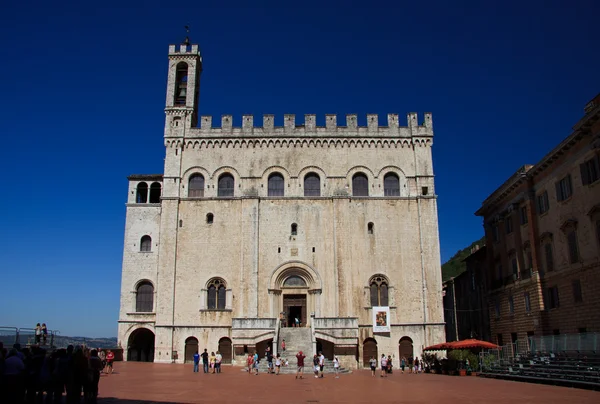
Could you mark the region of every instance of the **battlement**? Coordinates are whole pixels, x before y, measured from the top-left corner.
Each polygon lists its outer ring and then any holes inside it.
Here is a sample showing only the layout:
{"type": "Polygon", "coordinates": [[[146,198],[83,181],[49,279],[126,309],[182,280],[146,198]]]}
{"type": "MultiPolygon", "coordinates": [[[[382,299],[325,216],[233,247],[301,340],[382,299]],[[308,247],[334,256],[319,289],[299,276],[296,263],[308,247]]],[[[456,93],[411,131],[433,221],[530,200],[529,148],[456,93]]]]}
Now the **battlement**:
{"type": "Polygon", "coordinates": [[[199,49],[197,44],[185,45],[187,44],[181,44],[177,45],[171,44],[169,47],[169,56],[193,56],[200,55],[199,49]]]}
{"type": "Polygon", "coordinates": [[[367,114],[367,126],[358,126],[357,114],[347,114],[345,125],[337,125],[337,114],[326,114],[325,119],[325,126],[316,126],[316,114],[306,114],[302,124],[296,122],[296,116],[292,114],[285,114],[283,126],[274,126],[274,115],[268,114],[263,115],[262,126],[255,126],[253,115],[242,115],[242,127],[233,127],[233,115],[221,115],[221,127],[213,126],[213,116],[201,116],[199,128],[193,128],[192,131],[200,131],[196,135],[208,132],[213,135],[220,134],[238,134],[245,135],[255,133],[261,135],[271,133],[279,135],[293,134],[298,135],[303,133],[312,134],[338,132],[345,132],[349,135],[362,135],[371,136],[377,134],[377,136],[387,135],[394,136],[433,136],[432,113],[425,113],[422,124],[418,124],[417,113],[407,113],[406,126],[400,126],[398,114],[387,114],[387,126],[379,126],[379,114],[367,114]]]}

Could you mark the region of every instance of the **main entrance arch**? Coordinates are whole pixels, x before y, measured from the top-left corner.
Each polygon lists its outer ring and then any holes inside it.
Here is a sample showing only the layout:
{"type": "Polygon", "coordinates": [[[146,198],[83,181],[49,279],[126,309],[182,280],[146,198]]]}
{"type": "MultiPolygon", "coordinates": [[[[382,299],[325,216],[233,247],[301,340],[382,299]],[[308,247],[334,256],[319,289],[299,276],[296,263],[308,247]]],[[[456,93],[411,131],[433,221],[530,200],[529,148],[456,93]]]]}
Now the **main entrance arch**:
{"type": "Polygon", "coordinates": [[[231,364],[232,360],[232,343],[231,339],[227,337],[224,337],[219,340],[218,345],[218,350],[222,356],[222,363],[225,364],[231,364]]]}
{"type": "Polygon", "coordinates": [[[310,325],[309,313],[314,312],[318,317],[320,314],[320,309],[321,279],[317,271],[307,264],[299,261],[288,261],[275,269],[271,274],[269,286],[270,303],[272,316],[280,318],[282,327],[293,327],[298,323],[302,328],[310,325]]]}
{"type": "Polygon", "coordinates": [[[411,338],[407,336],[404,336],[400,339],[399,344],[399,355],[400,359],[403,357],[407,359],[407,360],[412,357],[413,357],[413,342],[411,338]]]}
{"type": "Polygon", "coordinates": [[[153,332],[145,328],[139,328],[131,333],[128,340],[127,353],[127,361],[150,362],[154,362],[155,336],[153,332]]]}

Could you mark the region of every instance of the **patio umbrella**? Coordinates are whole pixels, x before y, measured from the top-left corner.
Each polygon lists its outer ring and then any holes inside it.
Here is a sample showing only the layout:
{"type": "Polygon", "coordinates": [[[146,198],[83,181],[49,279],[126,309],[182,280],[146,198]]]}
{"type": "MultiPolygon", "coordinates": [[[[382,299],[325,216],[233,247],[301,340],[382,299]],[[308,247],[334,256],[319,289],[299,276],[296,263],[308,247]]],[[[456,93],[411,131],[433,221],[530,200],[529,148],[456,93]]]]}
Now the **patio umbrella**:
{"type": "Polygon", "coordinates": [[[449,349],[449,343],[445,342],[443,343],[441,343],[430,346],[425,348],[423,351],[428,351],[445,350],[449,349]]]}
{"type": "Polygon", "coordinates": [[[499,348],[499,346],[490,342],[473,339],[465,339],[467,340],[457,341],[451,342],[447,344],[447,349],[470,349],[474,348],[491,349],[495,349],[499,348]]]}

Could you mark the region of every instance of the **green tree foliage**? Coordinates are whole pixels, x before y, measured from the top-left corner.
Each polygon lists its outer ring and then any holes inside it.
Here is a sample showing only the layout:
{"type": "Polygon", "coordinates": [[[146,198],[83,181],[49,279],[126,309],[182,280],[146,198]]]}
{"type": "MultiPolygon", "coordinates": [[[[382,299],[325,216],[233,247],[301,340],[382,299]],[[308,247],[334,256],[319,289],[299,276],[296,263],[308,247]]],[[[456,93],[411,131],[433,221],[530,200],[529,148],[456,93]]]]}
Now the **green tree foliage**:
{"type": "Polygon", "coordinates": [[[442,266],[442,277],[444,281],[457,276],[466,270],[466,264],[464,261],[465,258],[471,254],[471,250],[475,245],[479,245],[481,248],[485,243],[485,237],[484,237],[472,243],[467,247],[459,251],[445,263],[442,266]]]}

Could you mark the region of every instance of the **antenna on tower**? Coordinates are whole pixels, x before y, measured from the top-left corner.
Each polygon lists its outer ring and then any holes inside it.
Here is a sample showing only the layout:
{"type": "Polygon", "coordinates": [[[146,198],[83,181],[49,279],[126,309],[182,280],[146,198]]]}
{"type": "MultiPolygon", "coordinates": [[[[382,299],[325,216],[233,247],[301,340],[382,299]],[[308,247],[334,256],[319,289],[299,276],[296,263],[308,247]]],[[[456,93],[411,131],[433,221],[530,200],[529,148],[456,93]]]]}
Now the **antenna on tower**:
{"type": "Polygon", "coordinates": [[[185,25],[184,27],[186,31],[186,35],[187,34],[182,44],[187,46],[188,45],[190,44],[189,35],[190,30],[189,25],[185,25]]]}

